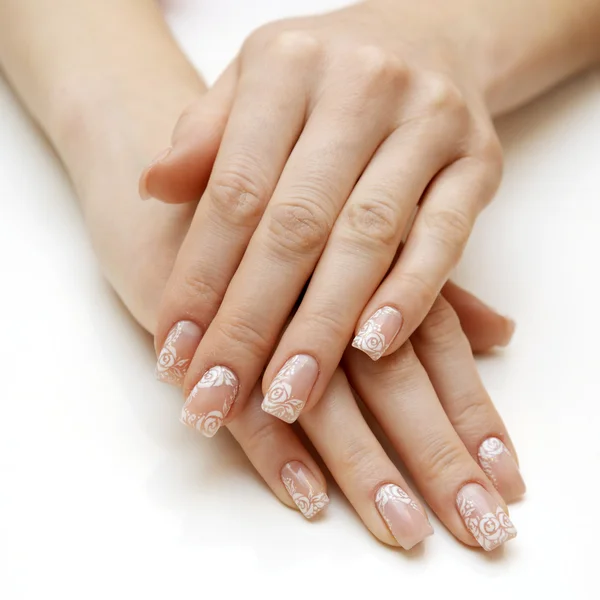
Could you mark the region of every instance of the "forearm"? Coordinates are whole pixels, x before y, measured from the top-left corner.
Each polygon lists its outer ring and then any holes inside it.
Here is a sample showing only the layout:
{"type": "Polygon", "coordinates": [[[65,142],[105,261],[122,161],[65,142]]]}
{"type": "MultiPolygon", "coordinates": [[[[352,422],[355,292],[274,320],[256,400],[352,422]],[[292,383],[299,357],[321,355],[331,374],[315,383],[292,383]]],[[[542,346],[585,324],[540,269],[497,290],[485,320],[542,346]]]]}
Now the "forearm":
{"type": "Polygon", "coordinates": [[[600,61],[600,0],[427,0],[417,3],[406,0],[367,0],[367,2],[397,14],[401,11],[427,11],[430,15],[432,34],[445,43],[462,49],[462,66],[475,72],[476,79],[489,107],[493,114],[504,112],[521,104],[567,77],[600,61]]]}
{"type": "MultiPolygon", "coordinates": [[[[6,76],[67,164],[80,158],[74,155],[91,151],[100,136],[103,143],[111,143],[107,138],[118,122],[124,127],[148,127],[150,115],[155,115],[157,106],[164,106],[172,115],[163,122],[175,122],[183,102],[192,101],[203,89],[203,84],[172,38],[160,12],[152,0],[57,0],[41,2],[37,0],[0,0],[0,63],[6,76]]],[[[154,136],[168,136],[169,132],[161,129],[154,136]]]]}

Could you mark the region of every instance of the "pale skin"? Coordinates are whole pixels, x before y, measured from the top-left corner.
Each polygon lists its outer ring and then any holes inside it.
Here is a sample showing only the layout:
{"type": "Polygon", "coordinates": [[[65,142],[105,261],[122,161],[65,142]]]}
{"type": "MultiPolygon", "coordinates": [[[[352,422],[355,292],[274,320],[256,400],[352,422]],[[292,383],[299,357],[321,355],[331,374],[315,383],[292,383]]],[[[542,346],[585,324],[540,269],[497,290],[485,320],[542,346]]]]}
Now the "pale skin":
{"type": "MultiPolygon", "coordinates": [[[[223,85],[211,94],[174,43],[154,3],[147,0],[58,0],[43,6],[34,0],[0,0],[0,60],[6,76],[56,148],[76,187],[88,227],[106,275],[135,318],[156,337],[159,348],[173,322],[198,314],[197,298],[175,286],[200,250],[198,244],[213,235],[202,219],[204,199],[198,203],[217,153],[217,167],[231,131],[222,132],[236,103],[218,102],[223,85]],[[173,192],[181,207],[137,200],[135,190],[138,175],[158,149],[167,145],[176,119],[191,104],[173,140],[172,163],[158,166],[155,184],[173,192]],[[188,177],[178,191],[172,185],[173,172],[188,177]]],[[[374,363],[357,351],[348,352],[342,368],[335,370],[348,339],[319,385],[320,402],[300,416],[300,423],[341,488],[371,532],[385,544],[400,545],[375,508],[373,498],[380,484],[392,482],[414,495],[365,422],[346,383],[349,378],[402,457],[424,499],[448,529],[463,543],[476,546],[454,506],[457,492],[467,482],[479,482],[502,507],[513,498],[502,498],[477,462],[480,441],[495,435],[515,453],[508,434],[477,374],[468,341],[476,351],[507,343],[513,325],[455,287],[444,289],[450,303],[435,293],[427,302],[434,310],[414,313],[402,336],[418,330],[399,351],[374,363]]],[[[591,42],[600,22],[600,10],[596,2],[544,2],[546,22],[542,23],[534,2],[519,4],[519,32],[510,18],[515,7],[475,1],[437,4],[478,24],[478,7],[488,3],[497,31],[477,55],[483,62],[472,67],[481,110],[490,115],[512,107],[598,59],[598,50],[591,42]]],[[[260,395],[255,389],[252,403],[239,398],[228,427],[280,501],[294,506],[279,476],[282,466],[292,460],[303,462],[324,490],[327,480],[290,426],[260,410],[260,395]]],[[[243,263],[232,259],[221,290],[238,280],[225,300],[245,300],[243,263]]],[[[201,346],[185,380],[187,392],[204,369],[201,346]]],[[[253,387],[270,351],[267,347],[244,382],[244,393],[253,387]]],[[[419,23],[426,15],[415,12],[410,28],[413,54],[419,59],[419,23]]],[[[239,249],[234,235],[220,252],[230,259],[239,249]]],[[[221,310],[215,304],[202,322],[209,330],[221,310]]],[[[433,15],[427,15],[432,32],[427,37],[429,53],[436,38],[433,15]]],[[[294,321],[308,313],[301,305],[281,343],[294,332],[294,321]]],[[[253,239],[261,233],[259,213],[248,233],[253,239]]],[[[276,374],[275,356],[265,376],[267,382],[276,374]]],[[[432,290],[442,288],[446,275],[432,283],[432,290]]],[[[305,19],[309,31],[320,21],[305,19]]],[[[303,303],[316,296],[309,290],[303,303]]],[[[409,35],[398,29],[399,40],[409,35]]],[[[283,319],[292,311],[294,298],[283,319]]],[[[271,30],[279,40],[277,25],[271,30]]]]}

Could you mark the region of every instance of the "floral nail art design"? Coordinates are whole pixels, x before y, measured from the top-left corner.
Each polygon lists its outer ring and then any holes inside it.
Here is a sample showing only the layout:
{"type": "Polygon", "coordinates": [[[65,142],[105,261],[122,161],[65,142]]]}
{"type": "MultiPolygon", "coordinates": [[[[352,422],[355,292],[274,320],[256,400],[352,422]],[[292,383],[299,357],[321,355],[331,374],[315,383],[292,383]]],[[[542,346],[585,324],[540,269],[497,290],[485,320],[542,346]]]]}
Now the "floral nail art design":
{"type": "Polygon", "coordinates": [[[376,507],[391,533],[400,545],[407,550],[411,548],[433,533],[433,529],[423,509],[400,487],[390,482],[381,486],[377,491],[375,498],[376,507]]]}
{"type": "Polygon", "coordinates": [[[494,464],[503,453],[506,453],[510,455],[510,453],[502,441],[494,437],[492,437],[485,440],[481,445],[478,452],[478,456],[481,467],[495,487],[498,487],[498,483],[493,468],[494,464]]]}
{"type": "Polygon", "coordinates": [[[181,419],[182,423],[192,427],[207,437],[213,437],[222,425],[225,417],[229,412],[235,400],[239,386],[237,378],[233,372],[224,366],[215,366],[206,372],[190,394],[182,410],[181,419]],[[202,410],[208,405],[221,404],[221,406],[212,410],[202,410]]]}
{"type": "Polygon", "coordinates": [[[297,462],[287,464],[282,471],[282,481],[287,491],[298,508],[302,513],[305,518],[310,519],[318,513],[329,504],[329,496],[324,492],[316,492],[309,480],[302,464],[297,462]]]}
{"type": "Polygon", "coordinates": [[[287,361],[272,382],[261,406],[264,411],[288,423],[295,422],[305,405],[308,397],[318,375],[318,365],[315,359],[306,355],[296,355],[287,361]]]}
{"type": "Polygon", "coordinates": [[[469,484],[458,493],[457,500],[457,506],[460,514],[464,521],[467,528],[484,550],[491,551],[508,541],[516,537],[517,531],[509,517],[504,511],[482,487],[477,484],[469,484]],[[472,488],[480,488],[479,492],[472,488]],[[465,489],[470,488],[471,493],[465,489]]]}
{"type": "Polygon", "coordinates": [[[399,311],[391,307],[386,306],[376,311],[361,328],[352,343],[353,347],[362,351],[375,361],[380,359],[389,347],[400,331],[403,322],[403,318],[399,311]]]}
{"type": "Polygon", "coordinates": [[[421,512],[420,507],[409,497],[407,493],[398,486],[390,483],[388,483],[380,487],[377,492],[375,500],[379,511],[383,513],[383,510],[388,502],[400,502],[409,506],[415,510],[421,512]]]}
{"type": "Polygon", "coordinates": [[[179,322],[170,332],[160,353],[157,362],[155,373],[156,377],[161,381],[173,384],[179,384],[183,379],[190,363],[190,358],[179,358],[176,345],[183,332],[183,323],[179,322]]]}

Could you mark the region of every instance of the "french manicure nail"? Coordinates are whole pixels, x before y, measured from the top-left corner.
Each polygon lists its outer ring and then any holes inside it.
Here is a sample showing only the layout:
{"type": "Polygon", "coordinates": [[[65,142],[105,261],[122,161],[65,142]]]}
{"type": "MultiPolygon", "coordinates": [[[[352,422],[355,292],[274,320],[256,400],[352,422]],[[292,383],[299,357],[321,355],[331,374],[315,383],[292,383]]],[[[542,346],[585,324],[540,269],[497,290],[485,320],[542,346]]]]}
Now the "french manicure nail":
{"type": "Polygon", "coordinates": [[[517,533],[516,529],[508,516],[494,498],[480,484],[470,483],[462,487],[456,498],[458,510],[468,530],[484,550],[491,551],[508,541],[516,537],[517,533]]]}
{"type": "Polygon", "coordinates": [[[215,366],[207,371],[191,392],[182,410],[181,417],[181,422],[197,430],[207,437],[213,437],[222,425],[236,398],[239,387],[238,379],[231,370],[223,366],[215,366]]]}
{"type": "Polygon", "coordinates": [[[329,503],[329,498],[316,479],[303,463],[297,461],[293,461],[288,463],[282,468],[281,477],[283,483],[287,491],[294,502],[305,518],[310,519],[326,507],[329,503]]]}
{"type": "Polygon", "coordinates": [[[148,200],[151,196],[148,190],[147,184],[149,175],[152,169],[160,162],[166,159],[172,151],[172,147],[169,147],[159,153],[144,170],[140,178],[139,183],[139,195],[142,200],[148,200]]]}
{"type": "Polygon", "coordinates": [[[293,423],[297,419],[306,403],[318,376],[319,368],[317,361],[313,357],[306,355],[296,355],[287,361],[272,382],[262,403],[262,410],[288,423],[293,423]]]}
{"type": "Polygon", "coordinates": [[[423,509],[400,487],[390,482],[381,486],[376,493],[375,501],[377,509],[394,537],[403,549],[409,550],[433,533],[433,529],[423,509]]]}
{"type": "Polygon", "coordinates": [[[379,360],[390,346],[401,330],[403,323],[403,318],[400,312],[394,308],[387,306],[376,311],[365,323],[358,332],[352,343],[353,347],[364,352],[374,361],[379,360]]]}
{"type": "Polygon", "coordinates": [[[482,469],[502,496],[506,502],[510,502],[522,496],[526,492],[526,487],[517,464],[509,450],[501,440],[495,437],[491,437],[482,442],[478,451],[478,459],[482,469]]]}
{"type": "Polygon", "coordinates": [[[180,385],[184,378],[192,358],[202,337],[202,331],[196,324],[190,321],[179,321],[171,330],[158,357],[155,372],[156,378],[160,381],[176,385],[180,385]]]}

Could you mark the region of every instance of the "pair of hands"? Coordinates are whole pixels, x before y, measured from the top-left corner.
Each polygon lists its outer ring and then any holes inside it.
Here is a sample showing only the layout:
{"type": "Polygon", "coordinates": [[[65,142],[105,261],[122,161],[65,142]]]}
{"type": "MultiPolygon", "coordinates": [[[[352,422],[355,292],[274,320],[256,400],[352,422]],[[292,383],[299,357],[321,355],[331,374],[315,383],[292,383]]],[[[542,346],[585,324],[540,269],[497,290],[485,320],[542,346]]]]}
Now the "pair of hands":
{"type": "MultiPolygon", "coordinates": [[[[428,16],[415,11],[410,28],[387,11],[385,3],[372,3],[316,18],[272,24],[254,33],[213,89],[182,117],[173,137],[173,147],[144,171],[141,192],[175,204],[199,201],[165,289],[156,332],[159,378],[183,386],[187,399],[181,419],[210,437],[226,422],[272,490],[288,505],[291,499],[308,518],[327,505],[324,476],[288,424],[297,418],[349,500],[372,532],[384,542],[410,548],[432,532],[424,509],[369,429],[351,393],[350,382],[398,451],[428,504],[459,540],[491,550],[517,534],[505,513],[506,503],[524,492],[510,439],[477,374],[469,345],[455,311],[439,292],[462,251],[476,215],[491,198],[499,182],[501,166],[499,146],[482,97],[466,75],[466,57],[431,52],[428,42],[428,16]],[[265,396],[260,411],[256,384],[270,357],[262,383],[265,396]],[[309,279],[304,296],[286,328],[286,322],[309,279]],[[355,350],[344,352],[356,328],[355,350]]],[[[511,325],[453,286],[445,289],[465,324],[502,323],[502,344],[511,325]]]]}

